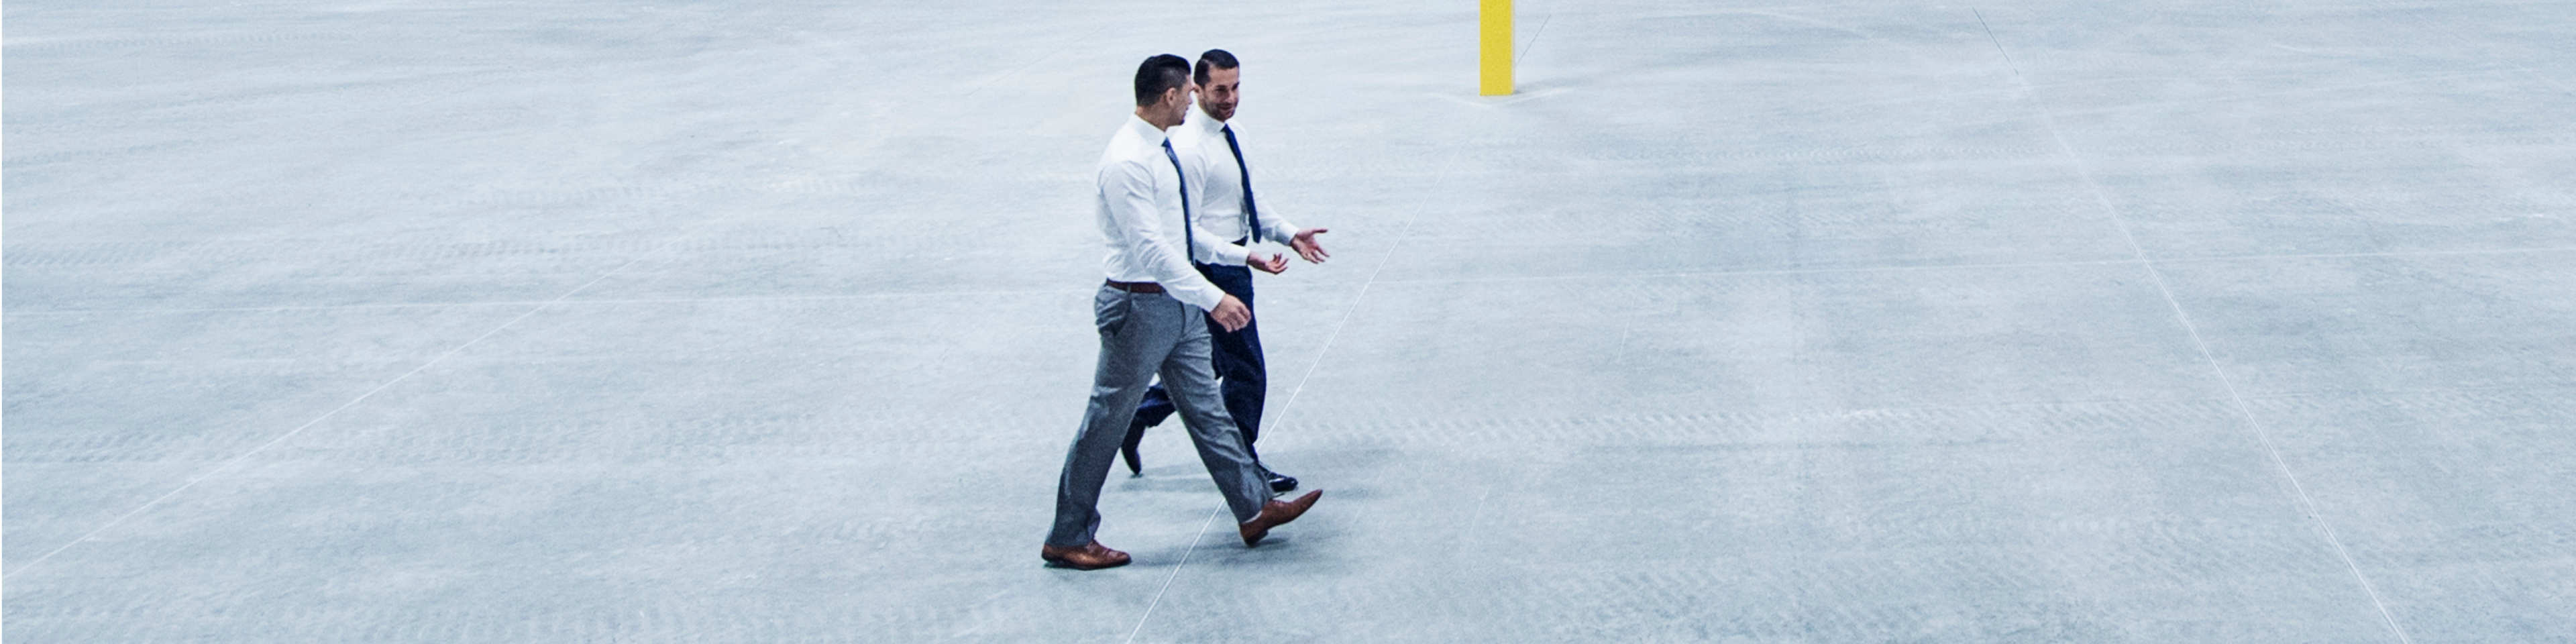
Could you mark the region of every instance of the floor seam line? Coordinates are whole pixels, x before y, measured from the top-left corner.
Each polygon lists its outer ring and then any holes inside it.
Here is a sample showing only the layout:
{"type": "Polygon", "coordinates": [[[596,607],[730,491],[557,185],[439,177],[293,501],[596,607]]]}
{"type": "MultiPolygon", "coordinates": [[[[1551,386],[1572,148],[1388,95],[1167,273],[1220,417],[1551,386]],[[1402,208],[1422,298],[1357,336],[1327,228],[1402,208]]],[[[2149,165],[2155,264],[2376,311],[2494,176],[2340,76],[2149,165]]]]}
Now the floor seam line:
{"type": "Polygon", "coordinates": [[[1533,30],[1530,41],[1522,46],[1519,51],[1515,53],[1512,62],[1513,67],[1516,71],[1525,60],[1528,53],[1543,36],[1545,28],[1552,19],[1553,13],[1552,8],[1549,13],[1543,15],[1541,23],[1533,30]]]}
{"type": "Polygon", "coordinates": [[[1164,583],[1160,586],[1144,613],[1124,642],[1132,644],[1171,584],[1186,565],[1199,544],[1203,541],[1209,527],[1223,507],[1210,510],[1210,512],[1189,548],[1185,550],[1182,558],[1167,575],[1164,583]]]}
{"type": "MultiPolygon", "coordinates": [[[[2506,255],[2510,254],[2576,252],[2576,247],[2530,247],[2524,248],[2440,250],[2339,253],[2308,253],[2171,257],[2148,260],[2132,259],[2074,260],[2051,262],[1938,264],[1661,272],[1657,273],[1554,275],[1489,278],[1438,278],[1379,280],[1389,284],[1460,284],[1592,279],[1615,280],[1658,278],[1851,273],[2004,268],[2039,268],[2135,264],[2150,260],[2159,264],[2296,259],[2382,258],[2506,255]]],[[[32,317],[113,314],[158,314],[247,312],[329,311],[379,309],[545,305],[693,304],[704,303],[834,301],[914,297],[952,298],[978,296],[1092,293],[1097,287],[981,291],[927,292],[675,298],[566,299],[558,301],[517,300],[395,303],[337,305],[176,308],[80,309],[5,312],[6,317],[32,317]]]]}
{"type": "Polygon", "coordinates": [[[2281,476],[2289,485],[2301,510],[2347,568],[2373,605],[2388,630],[2402,644],[2412,644],[2411,639],[2399,624],[2367,574],[2361,570],[2336,532],[2286,461],[2262,420],[2253,411],[2172,291],[2154,260],[2145,253],[2124,218],[2067,139],[2052,114],[2029,89],[2027,79],[2022,79],[2023,97],[2039,115],[2069,165],[2086,185],[2147,273],[2151,281],[2227,393],[2238,414],[2242,417],[2281,476]]]}
{"type": "MultiPolygon", "coordinates": [[[[1279,413],[1265,418],[1274,421],[1286,418],[1308,382],[1324,360],[1332,346],[1365,301],[1365,295],[1402,246],[1405,234],[1410,232],[1420,215],[1417,211],[1407,219],[1378,265],[1352,298],[1348,309],[1317,351],[1309,366],[1280,408],[1279,413]]],[[[1131,644],[1146,623],[1169,585],[1168,579],[1163,588],[1158,591],[1127,640],[1131,644]]],[[[1174,569],[1172,577],[1176,578],[1199,542],[1194,539],[1192,546],[1184,552],[1182,564],[1174,569]]],[[[1215,513],[1225,507],[1221,505],[1211,512],[1211,522],[1215,513]]],[[[1280,422],[1272,422],[1272,426],[1278,426],[1280,422]]]]}
{"type": "Polygon", "coordinates": [[[1972,7],[1972,14],[1978,19],[1981,29],[1989,36],[1990,42],[1994,46],[1998,53],[2004,57],[2017,80],[2023,78],[2018,68],[2018,64],[2002,46],[1988,23],[1982,16],[1982,12],[1972,7]]]}
{"type": "Polygon", "coordinates": [[[605,280],[642,259],[638,257],[560,296],[556,300],[538,304],[527,311],[441,354],[274,438],[220,463],[213,468],[191,478],[179,486],[36,558],[13,568],[0,578],[13,577],[150,509],[203,482],[221,474],[252,457],[273,447],[410,378],[552,306],[557,302],[605,280]]]}

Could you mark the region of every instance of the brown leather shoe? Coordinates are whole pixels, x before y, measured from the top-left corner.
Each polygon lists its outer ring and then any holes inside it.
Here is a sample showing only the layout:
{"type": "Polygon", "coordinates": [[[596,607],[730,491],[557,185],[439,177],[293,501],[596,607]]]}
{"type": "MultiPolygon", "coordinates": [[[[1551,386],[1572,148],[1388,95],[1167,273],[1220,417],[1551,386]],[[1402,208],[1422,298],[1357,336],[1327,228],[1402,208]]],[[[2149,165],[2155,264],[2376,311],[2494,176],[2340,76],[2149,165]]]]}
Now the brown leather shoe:
{"type": "Polygon", "coordinates": [[[1322,490],[1315,490],[1293,500],[1284,502],[1276,500],[1268,501],[1263,508],[1252,520],[1241,523],[1239,531],[1247,547],[1254,546],[1266,536],[1271,528],[1291,522],[1312,507],[1320,498],[1322,490]]]}
{"type": "Polygon", "coordinates": [[[1042,546],[1041,557],[1050,564],[1080,570],[1091,570],[1121,566],[1130,563],[1131,559],[1127,553],[1107,548],[1096,541],[1074,548],[1060,548],[1052,546],[1042,546]]]}

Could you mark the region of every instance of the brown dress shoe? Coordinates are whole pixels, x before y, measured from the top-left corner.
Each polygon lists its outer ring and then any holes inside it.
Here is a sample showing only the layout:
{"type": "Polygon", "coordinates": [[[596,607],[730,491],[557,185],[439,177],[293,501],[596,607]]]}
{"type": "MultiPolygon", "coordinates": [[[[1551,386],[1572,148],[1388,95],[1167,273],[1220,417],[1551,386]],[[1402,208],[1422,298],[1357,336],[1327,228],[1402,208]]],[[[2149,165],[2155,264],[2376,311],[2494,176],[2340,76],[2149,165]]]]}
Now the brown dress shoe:
{"type": "Polygon", "coordinates": [[[1252,520],[1241,523],[1239,531],[1247,547],[1254,546],[1266,536],[1271,528],[1291,522],[1312,507],[1320,498],[1322,491],[1317,489],[1291,501],[1270,500],[1252,520]]]}
{"type": "Polygon", "coordinates": [[[1051,564],[1079,570],[1090,570],[1122,566],[1130,563],[1131,559],[1127,553],[1110,549],[1094,541],[1084,546],[1073,548],[1060,548],[1052,546],[1042,546],[1041,558],[1051,564]]]}

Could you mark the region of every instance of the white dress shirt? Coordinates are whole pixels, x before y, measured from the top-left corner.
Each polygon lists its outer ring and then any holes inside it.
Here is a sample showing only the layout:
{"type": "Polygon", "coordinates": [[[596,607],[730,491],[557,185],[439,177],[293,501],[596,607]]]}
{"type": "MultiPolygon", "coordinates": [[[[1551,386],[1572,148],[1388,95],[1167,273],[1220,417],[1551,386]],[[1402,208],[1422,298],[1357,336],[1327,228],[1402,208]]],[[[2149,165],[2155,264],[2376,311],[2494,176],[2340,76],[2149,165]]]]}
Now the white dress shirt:
{"type": "MultiPolygon", "coordinates": [[[[1165,150],[1166,132],[1132,114],[1113,136],[1099,162],[1097,174],[1097,219],[1108,249],[1103,268],[1109,280],[1124,282],[1154,282],[1178,300],[1211,312],[1225,294],[1196,271],[1183,248],[1184,217],[1181,173],[1165,150]]],[[[1196,246],[1225,243],[1233,238],[1212,240],[1204,233],[1197,235],[1196,246]]]]}
{"type": "MultiPolygon", "coordinates": [[[[1211,241],[1198,245],[1193,259],[1201,263],[1224,266],[1242,266],[1246,261],[1250,250],[1232,241],[1248,237],[1251,244],[1267,240],[1287,245],[1299,229],[1276,214],[1271,204],[1255,201],[1259,234],[1249,234],[1243,211],[1244,177],[1251,153],[1245,152],[1245,161],[1239,165],[1234,150],[1229,147],[1222,129],[1230,126],[1229,122],[1216,120],[1194,104],[1184,123],[1172,129],[1171,138],[1194,176],[1184,178],[1189,184],[1200,237],[1211,241]]],[[[1242,128],[1234,127],[1237,143],[1248,148],[1242,128]]]]}

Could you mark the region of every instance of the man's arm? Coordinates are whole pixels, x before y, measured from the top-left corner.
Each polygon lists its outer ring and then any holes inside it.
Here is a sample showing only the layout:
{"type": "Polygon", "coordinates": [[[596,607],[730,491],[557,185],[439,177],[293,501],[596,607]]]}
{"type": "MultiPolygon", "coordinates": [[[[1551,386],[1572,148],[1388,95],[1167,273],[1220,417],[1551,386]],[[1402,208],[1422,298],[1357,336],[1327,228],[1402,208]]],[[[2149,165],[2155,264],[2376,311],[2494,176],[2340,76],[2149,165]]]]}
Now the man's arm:
{"type": "Polygon", "coordinates": [[[1221,240],[1201,226],[1197,220],[1193,220],[1194,233],[1199,243],[1195,245],[1193,259],[1200,263],[1216,266],[1243,265],[1250,256],[1249,248],[1225,240],[1221,240]]]}
{"type": "Polygon", "coordinates": [[[1273,208],[1267,204],[1260,204],[1256,199],[1256,223],[1260,229],[1259,234],[1255,235],[1257,241],[1264,239],[1283,244],[1290,243],[1301,229],[1275,213],[1273,208]]]}
{"type": "Polygon", "coordinates": [[[1229,242],[1208,243],[1204,241],[1216,238],[1202,227],[1197,227],[1194,220],[1196,238],[1201,241],[1194,249],[1197,254],[1193,259],[1200,263],[1215,266],[1242,265],[1273,274],[1283,273],[1288,265],[1283,256],[1276,254],[1266,258],[1253,255],[1247,247],[1229,242]]]}
{"type": "MultiPolygon", "coordinates": [[[[1248,248],[1211,234],[1200,224],[1206,218],[1198,217],[1191,221],[1196,237],[1201,243],[1195,245],[1193,260],[1199,263],[1215,266],[1244,265],[1275,274],[1285,271],[1286,264],[1277,257],[1266,260],[1252,256],[1248,248]]],[[[1184,164],[1195,172],[1184,175],[1184,183],[1194,183],[1188,194],[1194,199],[1193,212],[1207,213],[1204,178],[1217,169],[1214,160],[1202,145],[1184,145],[1178,154],[1184,164]],[[1191,182],[1191,176],[1200,177],[1199,181],[1191,182]]],[[[1259,231],[1247,231],[1254,241],[1258,241],[1259,231]]]]}
{"type": "MultiPolygon", "coordinates": [[[[1280,216],[1277,210],[1269,205],[1259,203],[1256,192],[1248,184],[1243,186],[1248,198],[1256,204],[1255,226],[1258,230],[1250,231],[1249,236],[1256,242],[1266,240],[1288,245],[1300,229],[1280,216]]],[[[1246,147],[1251,147],[1243,139],[1241,128],[1236,128],[1237,144],[1246,147]]],[[[1245,171],[1248,169],[1229,163],[1229,170],[1245,171]]]]}
{"type": "Polygon", "coordinates": [[[1175,298],[1209,312],[1229,331],[1236,330],[1249,320],[1249,311],[1234,297],[1225,293],[1198,273],[1175,247],[1179,242],[1170,239],[1162,227],[1154,201],[1156,197],[1152,170],[1138,163],[1120,163],[1103,170],[1101,190],[1120,244],[1142,262],[1158,284],[1175,298]]]}
{"type": "MultiPolygon", "coordinates": [[[[1255,204],[1255,230],[1249,235],[1256,242],[1265,239],[1289,246],[1302,258],[1312,263],[1321,263],[1329,256],[1313,238],[1318,233],[1327,232],[1326,229],[1301,229],[1277,214],[1277,208],[1260,205],[1256,195],[1250,185],[1246,185],[1247,199],[1255,204]]],[[[1284,270],[1284,261],[1278,266],[1284,270]]],[[[1241,137],[1238,131],[1238,145],[1241,137]]]]}

